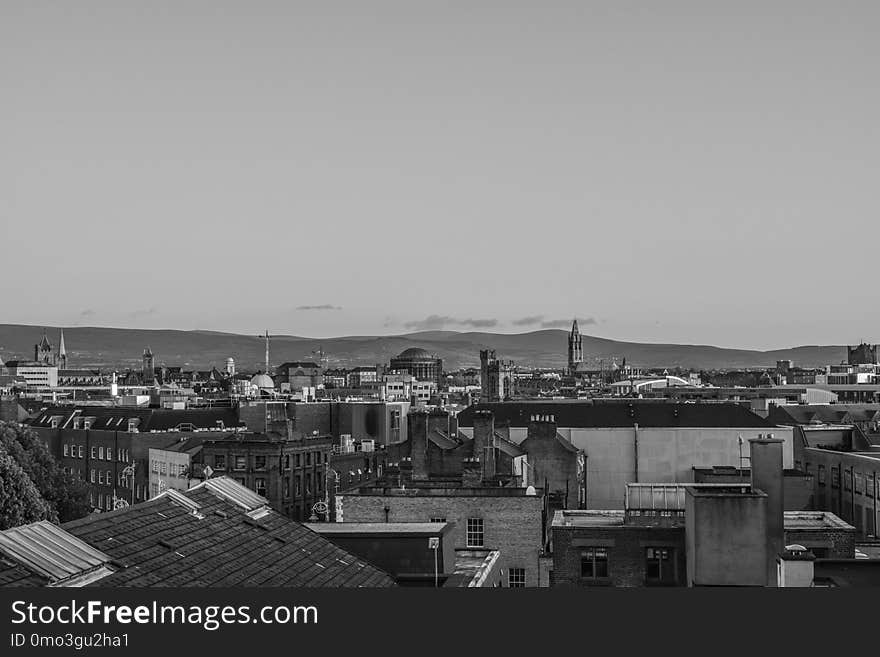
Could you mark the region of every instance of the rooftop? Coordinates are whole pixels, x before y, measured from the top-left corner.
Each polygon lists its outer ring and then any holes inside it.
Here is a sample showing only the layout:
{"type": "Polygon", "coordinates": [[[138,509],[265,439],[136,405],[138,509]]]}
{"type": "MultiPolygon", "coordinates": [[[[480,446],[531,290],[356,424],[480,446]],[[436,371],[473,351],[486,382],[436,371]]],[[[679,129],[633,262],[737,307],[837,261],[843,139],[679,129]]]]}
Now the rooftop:
{"type": "Polygon", "coordinates": [[[433,522],[396,522],[392,523],[370,522],[321,522],[317,523],[305,523],[304,526],[320,534],[327,535],[353,534],[362,535],[424,536],[431,537],[441,534],[451,528],[451,523],[433,522]]]}
{"type": "MultiPolygon", "coordinates": [[[[395,585],[389,575],[336,546],[316,533],[270,509],[266,500],[231,479],[222,477],[212,479],[185,492],[167,491],[150,501],[120,510],[93,514],[54,529],[70,540],[110,559],[107,574],[92,584],[114,587],[191,586],[208,587],[225,586],[382,587],[395,585]]],[[[43,573],[4,545],[0,581],[15,585],[38,585],[46,583],[43,573]]],[[[18,545],[24,544],[13,535],[9,541],[18,545]]],[[[49,549],[47,540],[39,549],[49,549]]]]}
{"type": "Polygon", "coordinates": [[[652,402],[600,404],[579,400],[526,400],[522,401],[483,403],[472,405],[458,415],[459,426],[472,428],[474,413],[481,410],[493,411],[496,425],[508,424],[512,427],[527,427],[532,416],[538,414],[554,416],[558,427],[597,428],[632,427],[635,423],[644,428],[661,427],[704,428],[728,427],[748,429],[772,429],[775,425],[760,417],[741,405],[733,403],[703,404],[683,404],[663,402],[652,402]]]}

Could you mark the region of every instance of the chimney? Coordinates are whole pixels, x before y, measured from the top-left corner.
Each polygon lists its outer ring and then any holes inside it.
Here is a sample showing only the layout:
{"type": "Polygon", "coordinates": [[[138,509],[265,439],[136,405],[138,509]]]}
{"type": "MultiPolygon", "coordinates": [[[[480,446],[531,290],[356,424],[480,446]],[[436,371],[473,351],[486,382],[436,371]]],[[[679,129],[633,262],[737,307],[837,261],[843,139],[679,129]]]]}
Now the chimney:
{"type": "Polygon", "coordinates": [[[789,545],[777,557],[777,587],[812,587],[814,579],[814,565],[815,555],[801,545],[789,545]]]}
{"type": "Polygon", "coordinates": [[[772,433],[750,440],[751,487],[767,494],[766,558],[767,572],[767,586],[776,586],[778,578],[776,558],[783,550],[784,544],[783,440],[775,438],[772,433]]]}
{"type": "Polygon", "coordinates": [[[476,488],[481,486],[482,480],[482,468],[480,459],[476,458],[464,458],[462,461],[462,486],[468,488],[476,488]]]}
{"type": "Polygon", "coordinates": [[[486,447],[490,446],[494,446],[494,415],[492,411],[484,410],[479,410],[474,412],[473,427],[473,457],[477,458],[481,458],[486,447]]]}
{"type": "Polygon", "coordinates": [[[411,448],[410,455],[412,466],[412,477],[416,479],[428,479],[428,460],[427,456],[428,444],[427,434],[429,429],[429,415],[425,412],[417,412],[408,414],[410,444],[411,448]]]}

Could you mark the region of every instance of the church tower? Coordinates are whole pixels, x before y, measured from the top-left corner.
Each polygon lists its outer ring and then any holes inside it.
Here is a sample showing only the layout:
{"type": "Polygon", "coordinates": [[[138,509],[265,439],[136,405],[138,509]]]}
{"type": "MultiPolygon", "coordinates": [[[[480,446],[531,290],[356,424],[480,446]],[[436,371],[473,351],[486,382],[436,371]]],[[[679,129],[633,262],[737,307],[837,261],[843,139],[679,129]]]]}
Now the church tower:
{"type": "Polygon", "coordinates": [[[34,360],[45,365],[55,365],[55,359],[52,353],[53,348],[49,342],[45,330],[41,341],[34,346],[34,360]]]}
{"type": "Polygon", "coordinates": [[[568,370],[571,375],[575,374],[578,368],[583,362],[582,341],[582,337],[579,332],[577,320],[575,319],[573,322],[571,331],[568,337],[568,370]]]}
{"type": "Polygon", "coordinates": [[[155,385],[155,378],[154,359],[153,354],[150,348],[146,347],[143,354],[143,381],[144,385],[155,385]]]}

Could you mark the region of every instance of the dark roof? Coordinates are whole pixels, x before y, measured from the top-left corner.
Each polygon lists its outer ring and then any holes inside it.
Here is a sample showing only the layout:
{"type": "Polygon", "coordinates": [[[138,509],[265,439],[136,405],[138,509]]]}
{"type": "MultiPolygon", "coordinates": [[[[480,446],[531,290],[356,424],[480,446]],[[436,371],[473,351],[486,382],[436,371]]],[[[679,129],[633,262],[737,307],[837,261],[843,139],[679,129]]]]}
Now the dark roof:
{"type": "Polygon", "coordinates": [[[435,360],[436,358],[423,348],[411,347],[402,352],[392,360],[435,360]]]}
{"type": "Polygon", "coordinates": [[[112,587],[183,586],[211,587],[224,586],[382,587],[395,585],[389,575],[343,550],[304,526],[264,507],[252,508],[252,497],[229,495],[229,487],[249,490],[224,477],[209,482],[224,480],[225,488],[200,485],[184,493],[175,492],[129,508],[90,516],[64,524],[62,528],[112,557],[117,571],[95,584],[112,587]]]}
{"type": "Polygon", "coordinates": [[[472,428],[474,412],[481,410],[488,410],[493,412],[496,425],[508,425],[512,427],[527,427],[532,415],[553,415],[558,426],[584,428],[631,427],[636,423],[641,427],[663,427],[708,428],[723,427],[772,429],[775,425],[755,414],[741,405],[732,403],[705,404],[651,403],[636,403],[594,404],[589,401],[525,401],[481,403],[470,406],[457,415],[459,426],[472,428]]]}
{"type": "Polygon", "coordinates": [[[811,405],[785,405],[773,407],[767,419],[779,424],[848,424],[860,422],[868,422],[880,420],[880,405],[876,404],[815,404],[811,405]]]}
{"type": "Polygon", "coordinates": [[[42,410],[29,424],[35,427],[50,427],[52,418],[61,416],[62,420],[58,426],[63,426],[78,410],[80,416],[95,418],[90,428],[98,430],[128,431],[128,420],[138,420],[137,426],[138,432],[165,431],[189,425],[197,429],[215,429],[221,424],[226,428],[241,426],[236,409],[228,408],[186,409],[182,410],[116,406],[51,406],[42,410]]]}

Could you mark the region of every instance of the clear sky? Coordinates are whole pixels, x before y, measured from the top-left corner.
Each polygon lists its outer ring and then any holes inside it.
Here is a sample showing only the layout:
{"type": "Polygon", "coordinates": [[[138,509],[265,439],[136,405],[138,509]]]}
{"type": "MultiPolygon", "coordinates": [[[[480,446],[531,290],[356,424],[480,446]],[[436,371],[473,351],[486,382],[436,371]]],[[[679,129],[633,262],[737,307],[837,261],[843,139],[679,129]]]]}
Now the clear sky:
{"type": "Polygon", "coordinates": [[[275,332],[314,336],[395,333],[425,328],[525,331],[580,317],[583,332],[617,339],[761,348],[880,339],[878,244],[880,240],[880,2],[517,2],[479,1],[163,2],[2,0],[0,9],[0,322],[275,332]]]}

